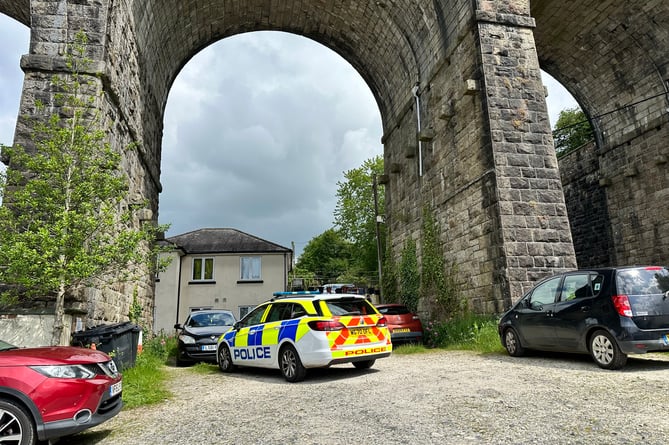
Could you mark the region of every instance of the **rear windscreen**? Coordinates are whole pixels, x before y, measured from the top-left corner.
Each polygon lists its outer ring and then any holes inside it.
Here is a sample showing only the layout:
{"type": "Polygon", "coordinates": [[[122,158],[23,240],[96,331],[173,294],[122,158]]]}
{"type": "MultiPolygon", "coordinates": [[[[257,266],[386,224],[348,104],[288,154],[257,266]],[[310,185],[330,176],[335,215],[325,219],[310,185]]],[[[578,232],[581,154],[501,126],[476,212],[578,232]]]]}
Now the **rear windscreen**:
{"type": "Polygon", "coordinates": [[[669,291],[669,271],[665,268],[636,268],[634,269],[621,270],[617,272],[616,281],[619,294],[628,295],[649,295],[664,294],[669,291]]]}
{"type": "Polygon", "coordinates": [[[333,316],[358,315],[367,315],[376,313],[374,309],[367,300],[359,298],[351,298],[349,299],[345,299],[325,300],[328,308],[333,316]]]}
{"type": "Polygon", "coordinates": [[[378,309],[381,314],[388,315],[400,315],[409,314],[410,312],[407,307],[401,306],[394,306],[392,307],[386,307],[378,308],[378,309]]]}

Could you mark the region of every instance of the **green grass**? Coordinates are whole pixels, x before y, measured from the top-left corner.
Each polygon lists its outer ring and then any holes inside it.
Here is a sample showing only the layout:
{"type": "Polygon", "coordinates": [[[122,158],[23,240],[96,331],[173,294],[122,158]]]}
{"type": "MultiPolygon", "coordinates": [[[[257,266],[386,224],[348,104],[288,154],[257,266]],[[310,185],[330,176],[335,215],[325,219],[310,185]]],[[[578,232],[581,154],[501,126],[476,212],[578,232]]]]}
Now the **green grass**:
{"type": "Polygon", "coordinates": [[[134,367],[123,370],[123,393],[124,409],[132,409],[137,407],[159,403],[172,398],[172,393],[167,389],[168,373],[166,366],[169,361],[174,359],[176,352],[176,338],[172,336],[158,335],[143,341],[143,351],[137,357],[134,367]]]}
{"type": "Polygon", "coordinates": [[[411,343],[409,344],[393,345],[393,354],[404,355],[412,354],[421,353],[429,351],[429,348],[427,348],[422,344],[411,343]]]}
{"type": "Polygon", "coordinates": [[[425,332],[426,344],[429,346],[449,350],[470,350],[483,353],[503,352],[503,348],[499,339],[497,331],[497,325],[498,321],[496,317],[473,315],[465,315],[465,316],[445,322],[428,322],[425,327],[425,332]]]}
{"type": "Polygon", "coordinates": [[[205,375],[210,374],[215,374],[220,372],[218,366],[214,364],[202,363],[198,363],[194,365],[189,369],[196,373],[205,375]]]}
{"type": "Polygon", "coordinates": [[[138,356],[134,367],[123,370],[123,393],[124,409],[132,409],[137,407],[159,403],[172,398],[171,392],[165,388],[168,376],[164,360],[149,353],[142,352],[138,356]]]}

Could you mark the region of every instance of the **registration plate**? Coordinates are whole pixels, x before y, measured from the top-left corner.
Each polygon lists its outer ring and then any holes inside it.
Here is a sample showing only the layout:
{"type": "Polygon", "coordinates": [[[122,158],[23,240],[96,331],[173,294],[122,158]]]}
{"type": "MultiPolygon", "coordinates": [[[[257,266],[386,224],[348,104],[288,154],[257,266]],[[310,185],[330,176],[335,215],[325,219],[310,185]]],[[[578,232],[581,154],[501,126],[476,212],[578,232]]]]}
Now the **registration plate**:
{"type": "Polygon", "coordinates": [[[397,329],[395,329],[394,328],[393,333],[401,333],[410,332],[410,329],[408,328],[401,328],[397,329]]]}
{"type": "Polygon", "coordinates": [[[216,351],[216,345],[202,345],[201,348],[202,351],[216,351]]]}
{"type": "Polygon", "coordinates": [[[664,334],[661,339],[662,343],[666,346],[669,346],[669,334],[664,334]]]}
{"type": "Polygon", "coordinates": [[[363,335],[367,336],[372,335],[372,329],[370,328],[352,328],[354,329],[349,329],[349,331],[350,335],[354,335],[356,336],[363,335]]]}
{"type": "Polygon", "coordinates": [[[119,381],[111,386],[110,389],[110,396],[112,397],[122,392],[122,381],[119,381]]]}

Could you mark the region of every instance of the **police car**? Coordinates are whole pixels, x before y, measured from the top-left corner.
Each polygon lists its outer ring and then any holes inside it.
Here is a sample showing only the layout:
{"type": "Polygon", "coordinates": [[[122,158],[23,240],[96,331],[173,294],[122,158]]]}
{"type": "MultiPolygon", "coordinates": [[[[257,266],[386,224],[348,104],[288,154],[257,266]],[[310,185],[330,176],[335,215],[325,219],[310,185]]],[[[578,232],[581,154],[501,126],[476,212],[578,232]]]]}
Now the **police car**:
{"type": "Polygon", "coordinates": [[[304,380],[308,368],[327,367],[337,364],[351,363],[357,368],[370,368],[378,358],[388,357],[392,351],[392,345],[385,319],[364,296],[351,294],[322,294],[314,292],[277,292],[272,299],[258,306],[219,338],[217,349],[217,364],[223,372],[231,372],[238,366],[245,366],[280,369],[285,379],[291,383],[304,380]]]}

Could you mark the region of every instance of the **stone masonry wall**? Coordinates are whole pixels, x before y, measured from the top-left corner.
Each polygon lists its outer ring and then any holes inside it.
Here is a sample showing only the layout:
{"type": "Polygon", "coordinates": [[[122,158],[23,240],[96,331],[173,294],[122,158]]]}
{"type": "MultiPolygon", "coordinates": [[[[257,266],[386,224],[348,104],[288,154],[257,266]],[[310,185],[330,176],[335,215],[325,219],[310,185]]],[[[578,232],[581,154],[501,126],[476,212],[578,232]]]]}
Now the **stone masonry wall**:
{"type": "MultiPolygon", "coordinates": [[[[21,61],[26,75],[20,114],[30,114],[35,98],[51,104],[53,76],[66,72],[62,59],[66,44],[80,28],[89,35],[88,56],[95,60],[90,74],[100,94],[97,108],[102,114],[112,146],[120,150],[131,147],[123,161],[131,184],[128,204],[141,208],[136,224],[157,219],[163,112],[172,82],[183,65],[202,48],[221,39],[242,32],[270,29],[289,31],[311,38],[338,52],[358,70],[371,89],[382,113],[388,226],[395,259],[408,238],[416,240],[421,254],[421,221],[424,208],[432,211],[441,229],[445,261],[458,265],[458,281],[469,306],[479,312],[499,312],[543,276],[576,265],[569,221],[548,121],[536,47],[546,48],[557,39],[567,39],[558,62],[542,57],[552,68],[574,63],[569,52],[581,34],[563,31],[535,45],[535,20],[530,14],[530,0],[403,0],[362,2],[288,0],[270,8],[265,0],[90,0],[34,0],[29,3],[32,29],[30,53],[21,61]]],[[[665,99],[658,95],[651,105],[626,108],[624,120],[607,117],[596,122],[600,131],[599,165],[611,222],[615,261],[666,260],[666,218],[661,218],[667,196],[666,116],[658,106],[665,99]]],[[[153,280],[149,273],[136,283],[119,283],[107,289],[91,289],[71,309],[87,315],[87,325],[125,319],[135,290],[138,294],[147,320],[151,319],[153,280]]],[[[583,39],[583,45],[607,44],[606,36],[614,31],[631,52],[655,40],[653,35],[627,33],[630,24],[608,23],[610,16],[625,18],[629,2],[608,0],[602,8],[589,11],[601,20],[575,23],[601,39],[583,39]]],[[[653,87],[658,75],[666,76],[666,64],[650,69],[644,61],[606,71],[607,79],[620,81],[619,102],[634,98],[635,78],[644,78],[644,86],[653,87]]],[[[591,70],[580,76],[597,103],[594,112],[607,111],[595,86],[603,65],[588,67],[579,61],[578,68],[591,70]]],[[[557,28],[565,20],[555,19],[554,0],[534,0],[534,11],[557,28]]],[[[26,0],[4,0],[0,9],[21,20],[26,20],[26,0]]],[[[29,143],[30,123],[22,118],[17,125],[17,143],[29,143]]],[[[577,170],[589,176],[582,183],[586,186],[594,184],[594,170],[577,170]]],[[[666,28],[661,21],[651,27],[659,36],[666,28]]],[[[583,191],[589,200],[601,199],[583,191]]],[[[660,59],[662,53],[652,50],[653,57],[660,59]]]]}
{"type": "Polygon", "coordinates": [[[665,125],[635,137],[636,140],[608,149],[597,148],[593,142],[561,158],[560,169],[579,268],[641,264],[667,264],[669,244],[667,235],[669,228],[669,212],[665,203],[669,202],[669,165],[666,144],[665,125]]]}
{"type": "Polygon", "coordinates": [[[607,199],[607,191],[605,183],[600,184],[600,173],[599,158],[593,142],[562,157],[559,162],[560,171],[578,266],[579,268],[608,266],[612,265],[613,245],[612,234],[607,199]]]}
{"type": "MultiPolygon", "coordinates": [[[[30,121],[36,99],[53,107],[55,93],[52,81],[54,76],[67,77],[68,71],[64,56],[68,50],[68,45],[75,40],[75,33],[83,30],[88,40],[85,56],[93,60],[85,73],[95,86],[91,96],[96,98],[95,110],[98,114],[99,125],[107,130],[108,140],[112,147],[123,153],[122,168],[127,174],[129,182],[129,200],[123,205],[139,207],[136,220],[132,223],[137,226],[145,221],[152,221],[157,213],[157,195],[155,185],[146,178],[146,161],[142,158],[141,129],[130,127],[127,116],[133,112],[119,106],[121,102],[129,102],[115,88],[123,88],[124,83],[110,75],[109,68],[118,65],[108,63],[110,40],[132,41],[122,28],[111,34],[107,26],[109,19],[108,1],[101,0],[85,2],[59,1],[33,1],[31,7],[32,16],[30,53],[22,57],[21,64],[25,77],[15,142],[30,148],[32,130],[30,121]],[[126,150],[132,146],[139,146],[138,150],[126,150]]],[[[144,309],[144,321],[149,327],[152,319],[153,295],[153,276],[146,270],[144,278],[134,282],[118,282],[110,286],[106,285],[87,289],[83,295],[71,296],[66,302],[66,313],[84,318],[84,327],[127,320],[133,293],[137,292],[138,298],[144,309]]],[[[121,51],[113,52],[116,60],[126,56],[121,51]]]]}
{"type": "Polygon", "coordinates": [[[498,294],[502,299],[519,297],[540,278],[562,269],[574,268],[576,264],[569,225],[547,113],[541,76],[532,33],[534,21],[529,15],[529,1],[520,0],[508,2],[479,1],[477,13],[483,76],[482,82],[487,108],[487,115],[495,168],[499,218],[499,242],[506,269],[500,276],[508,280],[508,289],[498,294]]]}

